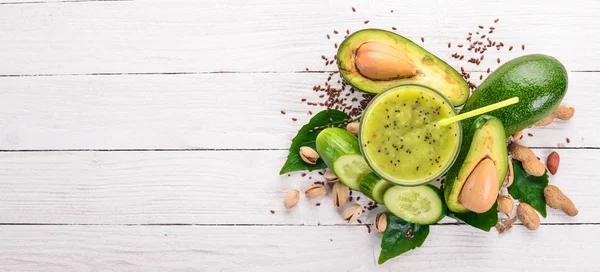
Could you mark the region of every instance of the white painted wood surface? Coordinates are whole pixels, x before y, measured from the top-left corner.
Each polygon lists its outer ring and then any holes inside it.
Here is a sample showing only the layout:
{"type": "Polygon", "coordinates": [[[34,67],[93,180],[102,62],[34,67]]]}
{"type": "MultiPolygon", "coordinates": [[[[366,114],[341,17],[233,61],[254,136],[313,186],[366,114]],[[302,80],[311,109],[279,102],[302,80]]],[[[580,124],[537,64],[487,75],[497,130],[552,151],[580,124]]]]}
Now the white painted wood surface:
{"type": "Polygon", "coordinates": [[[408,253],[397,260],[377,266],[375,262],[379,251],[379,235],[367,232],[365,226],[4,226],[0,228],[0,238],[3,242],[0,252],[0,261],[6,271],[39,271],[42,266],[45,271],[109,271],[118,269],[125,271],[382,271],[580,271],[597,271],[596,252],[591,249],[600,247],[600,227],[587,225],[569,226],[560,225],[544,226],[534,233],[520,226],[503,235],[478,231],[466,226],[431,226],[430,235],[421,248],[408,253]]]}
{"type": "MultiPolygon", "coordinates": [[[[307,271],[440,270],[600,271],[595,255],[600,247],[600,193],[598,168],[600,130],[597,126],[600,77],[600,4],[596,1],[433,1],[318,1],[216,0],[52,1],[0,0],[0,241],[0,271],[307,271]],[[328,198],[302,202],[291,211],[283,210],[282,197],[288,188],[303,189],[321,176],[313,172],[311,181],[298,175],[277,176],[290,141],[299,127],[310,118],[306,111],[316,109],[302,104],[299,99],[313,95],[312,85],[322,84],[327,75],[319,72],[304,73],[305,66],[314,72],[334,69],[323,65],[320,55],[334,55],[333,44],[344,38],[331,32],[368,27],[399,28],[398,32],[415,41],[425,37],[423,46],[457,68],[462,65],[448,57],[456,48],[449,49],[445,44],[463,42],[467,32],[475,32],[479,24],[490,26],[495,18],[500,18],[494,38],[517,47],[525,43],[526,50],[490,52],[482,66],[464,66],[469,72],[497,67],[496,56],[504,61],[528,53],[547,53],[560,59],[570,72],[569,91],[564,103],[577,107],[575,120],[528,130],[534,137],[525,136],[524,143],[534,147],[541,159],[562,142],[560,172],[550,179],[574,199],[581,213],[573,219],[551,209],[539,231],[531,232],[519,225],[507,234],[485,233],[446,219],[434,227],[423,247],[378,267],[374,264],[379,252],[379,235],[367,233],[365,226],[344,224],[328,198]]],[[[362,221],[369,223],[375,214],[367,213],[362,221]]]]}

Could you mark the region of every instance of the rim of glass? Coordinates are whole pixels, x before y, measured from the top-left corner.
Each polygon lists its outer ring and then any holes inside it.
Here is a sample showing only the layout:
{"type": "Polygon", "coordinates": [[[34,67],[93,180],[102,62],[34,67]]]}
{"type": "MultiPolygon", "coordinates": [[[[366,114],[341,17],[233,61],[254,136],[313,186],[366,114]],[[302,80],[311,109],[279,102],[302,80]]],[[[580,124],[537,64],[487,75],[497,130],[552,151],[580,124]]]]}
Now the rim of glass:
{"type": "Polygon", "coordinates": [[[391,176],[374,166],[366,152],[365,152],[361,137],[364,123],[362,120],[370,111],[377,100],[382,98],[389,92],[397,88],[411,86],[422,88],[440,97],[452,108],[454,115],[458,114],[455,107],[447,98],[447,97],[437,90],[425,85],[410,83],[405,84],[398,84],[384,90],[378,94],[372,99],[363,112],[359,128],[359,135],[358,139],[361,152],[367,164],[377,175],[385,180],[401,186],[413,187],[414,186],[420,186],[431,182],[444,175],[455,162],[458,156],[458,154],[462,145],[462,126],[461,122],[457,122],[457,135],[458,139],[457,144],[454,150],[452,159],[448,163],[439,173],[422,179],[414,180],[399,179],[391,176]]]}

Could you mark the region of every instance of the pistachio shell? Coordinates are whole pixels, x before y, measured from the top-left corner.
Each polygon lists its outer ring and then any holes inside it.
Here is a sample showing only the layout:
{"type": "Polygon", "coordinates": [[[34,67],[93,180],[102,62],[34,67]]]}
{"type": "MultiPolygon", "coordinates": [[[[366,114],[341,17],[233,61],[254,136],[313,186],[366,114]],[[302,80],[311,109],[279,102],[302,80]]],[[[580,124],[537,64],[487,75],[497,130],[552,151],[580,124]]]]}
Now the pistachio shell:
{"type": "Polygon", "coordinates": [[[308,188],[305,192],[306,198],[310,199],[319,198],[326,195],[327,193],[326,189],[325,189],[324,185],[320,184],[313,184],[312,186],[308,188]]]}
{"type": "Polygon", "coordinates": [[[336,175],[334,174],[332,170],[328,168],[324,173],[324,177],[326,181],[330,182],[335,181],[338,179],[336,175]]]}
{"type": "Polygon", "coordinates": [[[289,209],[296,205],[298,203],[299,199],[299,191],[295,189],[291,189],[293,190],[288,191],[284,199],[284,204],[285,208],[289,209]]]}
{"type": "Polygon", "coordinates": [[[344,209],[342,212],[342,216],[348,223],[352,223],[357,222],[357,221],[362,213],[362,207],[358,204],[352,204],[344,209]]]}
{"type": "Polygon", "coordinates": [[[346,126],[346,130],[350,132],[355,135],[358,135],[359,131],[359,122],[351,122],[346,126]]]}
{"type": "Polygon", "coordinates": [[[334,207],[339,208],[345,204],[348,196],[348,189],[345,185],[340,182],[336,182],[333,187],[332,191],[333,197],[334,207]]]}
{"type": "Polygon", "coordinates": [[[375,223],[375,228],[376,232],[381,233],[383,233],[387,227],[387,215],[384,213],[380,213],[376,216],[375,223]]]}
{"type": "Polygon", "coordinates": [[[319,154],[312,148],[307,146],[302,146],[299,151],[299,154],[302,160],[307,163],[312,164],[316,164],[318,159],[320,158],[319,154]]]}

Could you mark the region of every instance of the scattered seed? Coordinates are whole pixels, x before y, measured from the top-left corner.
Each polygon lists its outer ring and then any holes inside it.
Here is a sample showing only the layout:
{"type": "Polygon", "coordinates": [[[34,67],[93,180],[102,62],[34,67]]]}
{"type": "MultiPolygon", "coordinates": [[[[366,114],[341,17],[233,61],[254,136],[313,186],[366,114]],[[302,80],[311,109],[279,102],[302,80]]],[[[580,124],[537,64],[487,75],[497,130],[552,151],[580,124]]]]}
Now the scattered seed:
{"type": "MultiPolygon", "coordinates": [[[[485,27],[482,25],[477,26],[481,29],[483,29],[485,27]]],[[[478,35],[478,32],[477,33],[478,35]]]]}
{"type": "Polygon", "coordinates": [[[521,49],[522,47],[522,50],[525,50],[525,45],[522,45],[521,49]]]}
{"type": "Polygon", "coordinates": [[[494,20],[494,23],[497,23],[499,20],[499,18],[498,18],[494,20]]]}
{"type": "Polygon", "coordinates": [[[566,138],[566,142],[569,143],[570,143],[570,139],[568,138],[566,138]]]}
{"type": "Polygon", "coordinates": [[[497,58],[497,63],[500,63],[501,62],[500,58],[497,58]]]}
{"type": "Polygon", "coordinates": [[[330,35],[329,34],[326,35],[328,40],[329,38],[330,40],[330,35]]]}
{"type": "Polygon", "coordinates": [[[281,112],[281,114],[285,115],[287,113],[283,110],[279,111],[281,112]]]}
{"type": "Polygon", "coordinates": [[[338,34],[338,31],[337,30],[333,30],[334,35],[335,34],[338,34]]]}
{"type": "Polygon", "coordinates": [[[421,36],[421,41],[424,42],[424,38],[422,37],[421,36]]]}
{"type": "Polygon", "coordinates": [[[448,48],[451,48],[451,44],[452,43],[448,42],[448,48]]]}
{"type": "Polygon", "coordinates": [[[509,51],[512,51],[513,47],[514,46],[510,46],[509,49],[509,51]]]}
{"type": "Polygon", "coordinates": [[[368,24],[369,22],[369,20],[365,20],[364,23],[364,24],[368,24]]]}
{"type": "Polygon", "coordinates": [[[322,204],[320,203],[316,203],[315,206],[320,206],[322,204]]]}
{"type": "Polygon", "coordinates": [[[352,8],[352,11],[355,12],[356,12],[356,10],[353,6],[352,8]]]}
{"type": "Polygon", "coordinates": [[[397,30],[397,28],[396,27],[392,27],[392,30],[397,30]]]}
{"type": "Polygon", "coordinates": [[[270,210],[271,215],[272,214],[275,214],[275,211],[274,210],[270,210]]]}
{"type": "Polygon", "coordinates": [[[488,75],[491,71],[491,69],[489,67],[487,70],[488,75]]]}
{"type": "Polygon", "coordinates": [[[530,137],[531,137],[535,136],[531,133],[528,133],[529,138],[530,137]]]}
{"type": "Polygon", "coordinates": [[[390,13],[393,13],[394,11],[395,10],[391,10],[390,13]]]}
{"type": "Polygon", "coordinates": [[[297,118],[292,118],[293,121],[297,121],[297,118]]]}

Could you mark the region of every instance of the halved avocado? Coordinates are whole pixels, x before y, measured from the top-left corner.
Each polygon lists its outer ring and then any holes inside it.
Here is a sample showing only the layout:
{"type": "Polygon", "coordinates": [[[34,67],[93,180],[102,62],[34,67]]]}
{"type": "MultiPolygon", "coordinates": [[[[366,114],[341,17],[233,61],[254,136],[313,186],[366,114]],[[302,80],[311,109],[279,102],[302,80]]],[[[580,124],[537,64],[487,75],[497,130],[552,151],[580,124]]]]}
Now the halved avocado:
{"type": "Polygon", "coordinates": [[[476,118],[466,136],[463,133],[463,144],[455,163],[448,172],[444,186],[444,198],[449,209],[456,213],[463,213],[471,211],[477,213],[483,213],[489,210],[496,201],[497,195],[505,178],[508,167],[508,161],[505,132],[503,125],[498,118],[487,115],[476,118]]]}
{"type": "Polygon", "coordinates": [[[366,92],[376,94],[395,85],[413,83],[425,85],[442,92],[455,107],[464,104],[469,95],[469,89],[467,84],[459,73],[446,63],[410,40],[404,37],[391,32],[379,29],[365,29],[356,32],[347,37],[340,45],[337,54],[339,69],[342,75],[353,87],[366,92]]]}

